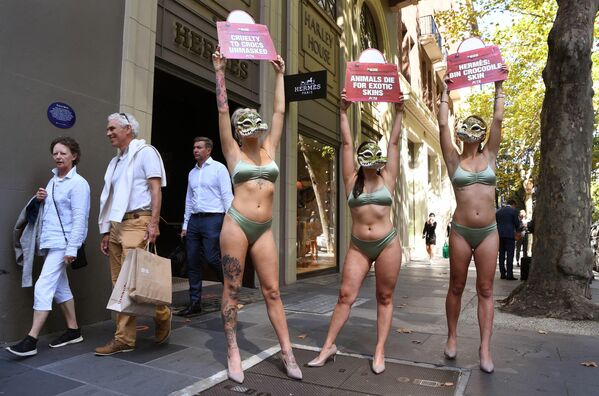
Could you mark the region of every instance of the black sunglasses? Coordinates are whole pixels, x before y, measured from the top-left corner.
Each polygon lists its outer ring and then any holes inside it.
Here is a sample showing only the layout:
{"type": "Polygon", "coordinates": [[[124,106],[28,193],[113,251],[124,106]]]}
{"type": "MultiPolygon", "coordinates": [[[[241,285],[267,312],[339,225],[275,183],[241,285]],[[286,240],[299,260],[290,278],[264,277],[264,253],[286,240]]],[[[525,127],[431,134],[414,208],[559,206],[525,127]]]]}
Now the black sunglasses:
{"type": "Polygon", "coordinates": [[[125,117],[125,118],[130,125],[130,121],[125,113],[118,113],[122,116],[125,117]]]}

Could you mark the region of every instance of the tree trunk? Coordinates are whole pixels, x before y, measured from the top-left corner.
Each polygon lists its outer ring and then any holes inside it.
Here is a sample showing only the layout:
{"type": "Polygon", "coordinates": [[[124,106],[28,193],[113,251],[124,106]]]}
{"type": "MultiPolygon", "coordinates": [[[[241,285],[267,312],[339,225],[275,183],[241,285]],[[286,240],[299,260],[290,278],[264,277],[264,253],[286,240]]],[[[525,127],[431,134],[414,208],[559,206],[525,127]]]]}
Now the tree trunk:
{"type": "Polygon", "coordinates": [[[593,23],[599,7],[599,0],[558,0],[558,9],[555,21],[548,38],[548,59],[543,74],[546,91],[541,116],[541,158],[535,217],[533,256],[529,280],[516,288],[503,303],[502,310],[525,316],[539,316],[566,319],[599,319],[599,307],[587,299],[592,271],[592,253],[589,242],[589,233],[591,216],[590,186],[592,151],[593,116],[592,98],[591,51],[593,43],[593,23]]]}

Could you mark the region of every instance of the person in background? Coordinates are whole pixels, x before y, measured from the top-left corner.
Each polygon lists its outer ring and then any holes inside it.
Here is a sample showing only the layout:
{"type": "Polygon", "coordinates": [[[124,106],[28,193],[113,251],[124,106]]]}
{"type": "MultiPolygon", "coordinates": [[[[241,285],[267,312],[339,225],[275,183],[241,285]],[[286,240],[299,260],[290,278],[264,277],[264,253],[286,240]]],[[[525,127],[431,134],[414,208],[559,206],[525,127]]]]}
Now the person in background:
{"type": "Polygon", "coordinates": [[[527,245],[528,247],[528,237],[527,224],[529,220],[526,217],[526,211],[521,209],[518,216],[519,220],[519,226],[516,233],[516,249],[515,253],[517,266],[520,266],[520,256],[522,251],[522,257],[528,257],[527,245]]]}
{"type": "MultiPolygon", "coordinates": [[[[109,257],[111,277],[113,288],[118,278],[122,265],[130,249],[145,248],[148,243],[154,243],[159,235],[159,223],[162,198],[161,187],[166,187],[166,174],[161,156],[153,146],[146,144],[144,139],[138,139],[139,124],[133,115],[126,113],[114,113],[109,116],[105,133],[111,145],[118,150],[118,155],[109,162],[104,178],[104,186],[100,199],[99,229],[102,236],[100,249],[103,254],[109,257]]],[[[116,331],[113,338],[106,345],[94,349],[97,356],[105,356],[134,350],[136,341],[136,316],[121,313],[116,314],[116,331]]],[[[159,305],[155,311],[155,344],[161,344],[167,341],[171,331],[172,311],[165,305],[159,305]]]]}
{"type": "Polygon", "coordinates": [[[515,245],[516,231],[520,226],[521,223],[518,217],[518,213],[516,210],[516,203],[514,199],[508,200],[507,205],[496,211],[496,221],[500,239],[499,248],[499,260],[500,278],[507,280],[518,280],[513,275],[513,264],[515,245]]]}
{"type": "Polygon", "coordinates": [[[193,147],[193,153],[196,164],[189,173],[186,197],[184,218],[181,236],[185,238],[189,284],[190,304],[176,315],[187,316],[201,312],[201,297],[203,276],[202,271],[202,262],[206,262],[215,272],[221,283],[223,278],[222,271],[220,245],[220,235],[225,213],[230,207],[233,199],[231,181],[226,167],[211,157],[213,146],[212,140],[206,137],[195,137],[193,147]]]}
{"type": "Polygon", "coordinates": [[[65,318],[67,329],[63,334],[49,344],[52,349],[84,341],[76,317],[74,298],[70,288],[66,269],[77,257],[77,252],[85,240],[88,229],[88,220],[90,205],[90,188],[86,180],[77,173],[76,166],[81,158],[81,150],[76,140],[67,136],[54,139],[50,145],[50,151],[56,166],[52,171],[53,175],[45,188],[40,187],[36,193],[33,203],[39,205],[38,216],[42,216],[41,222],[40,247],[46,254],[42,270],[34,288],[33,323],[28,335],[19,343],[6,348],[8,352],[23,357],[36,355],[38,336],[52,309],[52,299],[58,304],[65,318]]]}
{"type": "Polygon", "coordinates": [[[436,229],[437,223],[435,220],[435,214],[431,212],[426,223],[425,223],[422,236],[426,243],[426,249],[429,256],[429,260],[432,264],[432,258],[433,260],[434,253],[433,249],[436,244],[436,229]]]}

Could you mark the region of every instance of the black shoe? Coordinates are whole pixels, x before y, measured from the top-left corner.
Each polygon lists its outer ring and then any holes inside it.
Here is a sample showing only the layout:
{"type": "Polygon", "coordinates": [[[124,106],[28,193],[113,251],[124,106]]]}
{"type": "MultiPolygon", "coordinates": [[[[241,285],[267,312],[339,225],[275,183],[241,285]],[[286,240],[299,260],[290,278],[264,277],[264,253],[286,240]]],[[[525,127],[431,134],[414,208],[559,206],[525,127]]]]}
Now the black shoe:
{"type": "Polygon", "coordinates": [[[501,274],[500,279],[506,279],[506,275],[505,274],[501,274]]]}
{"type": "Polygon", "coordinates": [[[188,316],[201,313],[201,305],[198,301],[198,303],[192,304],[181,310],[176,313],[177,316],[188,316]]]}
{"type": "Polygon", "coordinates": [[[80,329],[72,329],[68,328],[63,334],[56,339],[49,343],[49,347],[56,348],[72,344],[78,343],[83,341],[83,336],[82,338],[80,329]]]}
{"type": "Polygon", "coordinates": [[[518,278],[513,277],[512,275],[511,277],[507,277],[506,280],[518,280],[518,278]]]}
{"type": "Polygon", "coordinates": [[[28,335],[20,342],[12,346],[6,348],[7,351],[13,354],[18,356],[23,357],[33,356],[37,354],[37,339],[29,335],[28,335]]]}

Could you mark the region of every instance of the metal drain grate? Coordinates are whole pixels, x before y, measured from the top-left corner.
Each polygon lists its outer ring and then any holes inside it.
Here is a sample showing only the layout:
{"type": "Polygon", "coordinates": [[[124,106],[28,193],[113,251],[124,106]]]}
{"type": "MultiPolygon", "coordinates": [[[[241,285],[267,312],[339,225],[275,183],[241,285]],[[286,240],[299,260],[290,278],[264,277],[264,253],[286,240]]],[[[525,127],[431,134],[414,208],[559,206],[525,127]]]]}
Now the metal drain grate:
{"type": "MultiPolygon", "coordinates": [[[[333,311],[337,302],[338,296],[336,295],[319,295],[304,300],[298,303],[290,304],[285,306],[285,311],[321,314],[326,314],[333,311]]],[[[369,299],[361,298],[357,298],[353,306],[354,307],[361,305],[370,300],[369,299]]]]}
{"type": "Polygon", "coordinates": [[[336,361],[319,368],[309,368],[304,365],[318,354],[314,351],[294,348],[295,356],[303,371],[303,381],[290,380],[286,375],[279,354],[275,354],[245,371],[245,380],[242,385],[226,380],[198,394],[223,396],[244,394],[259,395],[330,395],[334,394],[355,395],[411,395],[454,396],[461,395],[468,379],[468,373],[459,369],[438,367],[407,362],[391,361],[387,360],[385,372],[376,376],[370,369],[371,360],[364,357],[345,355],[338,355],[336,361]]]}

